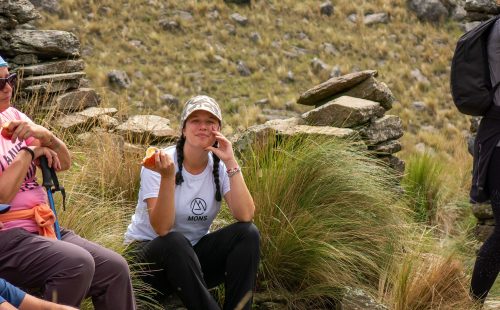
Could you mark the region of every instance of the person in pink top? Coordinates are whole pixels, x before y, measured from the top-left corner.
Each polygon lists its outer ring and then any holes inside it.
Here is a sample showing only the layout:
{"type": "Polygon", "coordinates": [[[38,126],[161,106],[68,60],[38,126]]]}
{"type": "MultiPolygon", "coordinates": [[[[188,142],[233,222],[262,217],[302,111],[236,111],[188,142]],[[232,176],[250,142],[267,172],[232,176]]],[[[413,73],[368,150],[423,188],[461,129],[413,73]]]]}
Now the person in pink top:
{"type": "Polygon", "coordinates": [[[11,206],[8,211],[0,215],[0,277],[19,287],[26,288],[41,288],[44,300],[55,300],[59,303],[75,307],[79,307],[84,298],[91,297],[95,309],[120,309],[127,310],[136,308],[128,265],[122,256],[110,250],[82,238],[67,229],[61,229],[61,240],[57,240],[53,231],[54,215],[48,206],[47,197],[44,188],[37,183],[36,174],[38,160],[42,155],[47,157],[49,166],[57,171],[68,170],[71,164],[70,154],[66,145],[48,129],[35,123],[23,113],[11,106],[11,98],[17,75],[9,73],[7,62],[0,56],[0,125],[3,129],[0,139],[0,204],[11,206]]]}

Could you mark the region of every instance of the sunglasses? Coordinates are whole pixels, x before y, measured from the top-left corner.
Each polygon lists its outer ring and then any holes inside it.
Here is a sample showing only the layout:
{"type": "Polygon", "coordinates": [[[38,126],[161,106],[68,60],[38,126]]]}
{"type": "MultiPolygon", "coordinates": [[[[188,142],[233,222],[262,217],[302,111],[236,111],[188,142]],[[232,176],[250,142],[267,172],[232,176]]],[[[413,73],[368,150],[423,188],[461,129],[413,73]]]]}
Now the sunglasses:
{"type": "Polygon", "coordinates": [[[0,91],[4,89],[7,83],[8,84],[13,88],[16,84],[17,79],[17,75],[16,73],[12,73],[14,74],[10,74],[7,78],[0,78],[0,91]]]}

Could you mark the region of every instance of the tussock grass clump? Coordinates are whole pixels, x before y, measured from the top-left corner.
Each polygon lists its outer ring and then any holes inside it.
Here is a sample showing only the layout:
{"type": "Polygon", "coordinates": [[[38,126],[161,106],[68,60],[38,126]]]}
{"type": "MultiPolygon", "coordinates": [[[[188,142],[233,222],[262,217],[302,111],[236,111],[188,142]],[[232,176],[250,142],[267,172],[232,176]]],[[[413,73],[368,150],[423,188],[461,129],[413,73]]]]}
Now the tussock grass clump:
{"type": "Polygon", "coordinates": [[[429,153],[417,154],[410,157],[407,163],[405,176],[403,180],[403,185],[408,195],[413,210],[415,211],[414,216],[417,221],[422,222],[429,223],[433,222],[442,196],[444,183],[441,175],[443,168],[439,161],[435,160],[429,153]]]}
{"type": "Polygon", "coordinates": [[[469,280],[464,270],[462,263],[451,255],[443,256],[434,254],[414,253],[406,253],[401,260],[397,263],[398,267],[397,277],[394,279],[392,291],[392,305],[391,309],[398,310],[419,310],[442,309],[463,309],[461,310],[480,309],[470,299],[468,290],[469,280]]]}
{"type": "Polygon", "coordinates": [[[296,309],[305,308],[312,302],[324,302],[339,299],[341,289],[345,286],[354,286],[375,293],[382,270],[386,267],[406,230],[406,210],[398,205],[395,181],[389,170],[378,164],[349,142],[337,140],[321,141],[291,139],[277,144],[276,140],[272,139],[269,143],[258,146],[242,155],[245,166],[245,178],[248,186],[253,195],[257,209],[255,221],[261,232],[262,242],[262,268],[260,274],[260,288],[279,291],[289,296],[290,304],[296,309]]]}

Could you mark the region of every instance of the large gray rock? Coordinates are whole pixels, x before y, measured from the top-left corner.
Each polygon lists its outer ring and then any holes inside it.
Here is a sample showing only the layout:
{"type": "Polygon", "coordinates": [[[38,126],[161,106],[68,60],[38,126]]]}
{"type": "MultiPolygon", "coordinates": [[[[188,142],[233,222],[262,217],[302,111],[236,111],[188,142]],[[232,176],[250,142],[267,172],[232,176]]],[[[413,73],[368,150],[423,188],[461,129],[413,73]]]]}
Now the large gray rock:
{"type": "Polygon", "coordinates": [[[401,176],[404,174],[405,168],[405,162],[399,158],[395,156],[384,156],[386,157],[381,157],[380,159],[393,169],[401,176]]]}
{"type": "Polygon", "coordinates": [[[64,116],[56,120],[55,124],[58,128],[72,132],[78,132],[87,131],[96,126],[100,125],[100,117],[106,115],[110,116],[117,113],[117,109],[113,108],[100,108],[92,107],[77,113],[69,115],[64,116]]]}
{"type": "Polygon", "coordinates": [[[392,92],[385,83],[377,81],[374,77],[369,77],[369,78],[360,83],[347,91],[340,94],[336,95],[336,97],[345,96],[349,96],[379,102],[382,107],[386,110],[390,110],[395,99],[395,98],[392,92]]]}
{"type": "Polygon", "coordinates": [[[126,72],[119,70],[113,70],[108,73],[108,80],[111,86],[117,87],[123,89],[125,89],[129,87],[131,83],[131,81],[129,77],[126,72]]]}
{"type": "Polygon", "coordinates": [[[168,119],[154,115],[136,115],[131,117],[125,122],[117,127],[116,127],[115,131],[125,137],[125,139],[133,143],[149,143],[172,142],[178,138],[178,133],[169,127],[170,122],[168,119]]]}
{"type": "Polygon", "coordinates": [[[350,288],[352,287],[346,287],[344,291],[343,297],[341,303],[341,310],[388,310],[389,308],[379,303],[372,297],[366,292],[360,289],[350,288]]]}
{"type": "Polygon", "coordinates": [[[345,91],[358,84],[370,77],[377,75],[377,71],[373,70],[366,70],[364,71],[356,72],[341,76],[332,78],[308,90],[302,94],[297,101],[297,103],[307,105],[314,105],[319,106],[323,101],[323,103],[331,97],[341,92],[345,91]]]}
{"type": "Polygon", "coordinates": [[[76,60],[67,60],[47,62],[42,63],[34,65],[21,67],[17,71],[18,73],[25,77],[32,75],[43,75],[61,73],[78,72],[83,70],[85,66],[85,62],[81,59],[76,60]]]}
{"type": "Polygon", "coordinates": [[[331,126],[347,128],[365,123],[373,117],[382,117],[385,111],[378,102],[347,96],[342,96],[303,114],[302,117],[308,125],[319,126],[331,126]]]}
{"type": "Polygon", "coordinates": [[[387,115],[383,117],[372,122],[368,127],[361,130],[360,133],[371,145],[378,144],[385,141],[398,139],[403,135],[403,131],[401,119],[397,116],[391,115],[387,115]]]}
{"type": "Polygon", "coordinates": [[[73,72],[69,73],[53,74],[37,76],[32,76],[26,77],[22,79],[22,86],[25,87],[35,85],[48,84],[56,82],[72,80],[80,80],[86,76],[85,72],[73,72]]]}
{"type": "Polygon", "coordinates": [[[368,14],[364,16],[363,23],[367,26],[378,24],[385,24],[389,22],[389,16],[387,13],[383,12],[380,13],[368,14]]]}
{"type": "Polygon", "coordinates": [[[81,132],[89,130],[92,126],[90,121],[88,117],[81,115],[71,114],[73,115],[67,115],[60,118],[56,120],[55,125],[58,128],[64,131],[75,132],[81,132]]]}
{"type": "Polygon", "coordinates": [[[0,25],[2,26],[1,30],[8,29],[14,29],[17,25],[29,22],[30,21],[41,17],[31,2],[27,0],[2,0],[0,3],[0,25]]]}
{"type": "Polygon", "coordinates": [[[25,94],[29,95],[37,93],[41,94],[42,93],[60,93],[69,90],[78,88],[81,84],[81,79],[74,79],[72,80],[67,80],[50,82],[23,87],[21,90],[25,94]]]}
{"type": "Polygon", "coordinates": [[[465,5],[464,7],[466,11],[471,11],[484,13],[489,14],[495,14],[499,12],[498,7],[495,0],[467,0],[465,1],[465,5]]]}
{"type": "Polygon", "coordinates": [[[421,21],[434,22],[439,22],[445,20],[449,15],[447,7],[439,0],[409,0],[408,5],[409,3],[409,8],[415,12],[417,16],[421,21]]]}
{"type": "Polygon", "coordinates": [[[490,204],[486,203],[482,203],[480,204],[472,204],[472,211],[474,215],[477,219],[483,220],[487,219],[494,218],[492,208],[490,204]]]}
{"type": "Polygon", "coordinates": [[[269,121],[263,124],[250,127],[244,133],[235,135],[232,137],[233,147],[238,152],[242,152],[250,147],[253,143],[257,142],[264,143],[268,138],[277,136],[282,138],[295,137],[331,138],[339,138],[341,139],[352,138],[356,136],[356,132],[354,130],[346,128],[339,128],[327,126],[314,126],[302,125],[303,121],[298,118],[289,118],[291,119],[269,121]]]}
{"type": "Polygon", "coordinates": [[[388,154],[393,154],[398,152],[401,151],[402,147],[401,143],[397,140],[392,140],[384,142],[373,146],[369,146],[369,150],[371,150],[376,153],[381,155],[388,154]]]}
{"type": "Polygon", "coordinates": [[[10,32],[5,32],[0,34],[0,50],[7,56],[14,56],[18,54],[34,54],[43,59],[50,59],[56,57],[79,57],[80,43],[74,34],[65,31],[49,30],[29,30],[17,29],[10,32]]]}
{"type": "Polygon", "coordinates": [[[56,98],[55,103],[56,101],[57,110],[65,112],[66,111],[80,111],[87,108],[91,107],[95,107],[99,105],[101,98],[94,89],[88,88],[80,88],[78,90],[66,93],[56,98]]]}
{"type": "Polygon", "coordinates": [[[33,5],[37,8],[46,11],[50,13],[58,13],[60,12],[60,8],[59,1],[57,0],[30,0],[33,5]]]}
{"type": "Polygon", "coordinates": [[[81,115],[89,118],[94,120],[101,116],[105,115],[112,116],[114,115],[119,111],[115,108],[105,108],[91,107],[76,113],[76,115],[81,115]]]}

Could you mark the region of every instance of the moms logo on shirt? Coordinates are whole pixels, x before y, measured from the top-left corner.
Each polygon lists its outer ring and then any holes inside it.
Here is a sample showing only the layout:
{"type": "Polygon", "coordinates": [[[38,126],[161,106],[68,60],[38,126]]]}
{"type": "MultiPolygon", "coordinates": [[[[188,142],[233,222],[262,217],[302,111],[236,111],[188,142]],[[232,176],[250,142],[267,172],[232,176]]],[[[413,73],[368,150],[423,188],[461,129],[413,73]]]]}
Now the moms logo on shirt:
{"type": "Polygon", "coordinates": [[[195,216],[188,216],[188,221],[205,221],[207,220],[207,216],[203,216],[203,215],[207,209],[207,204],[203,199],[199,198],[194,198],[196,199],[193,199],[190,205],[191,211],[194,215],[195,216]]]}

